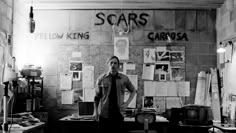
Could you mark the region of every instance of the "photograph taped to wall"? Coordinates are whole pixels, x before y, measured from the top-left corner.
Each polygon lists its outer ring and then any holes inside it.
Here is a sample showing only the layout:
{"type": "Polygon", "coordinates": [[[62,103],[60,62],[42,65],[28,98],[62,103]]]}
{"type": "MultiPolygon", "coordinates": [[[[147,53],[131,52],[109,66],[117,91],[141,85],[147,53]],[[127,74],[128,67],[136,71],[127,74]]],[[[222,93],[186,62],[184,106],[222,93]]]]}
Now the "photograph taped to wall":
{"type": "Polygon", "coordinates": [[[152,96],[144,96],[143,99],[143,105],[142,103],[143,107],[143,108],[148,109],[153,109],[154,107],[154,97],[152,96]]]}
{"type": "Polygon", "coordinates": [[[144,61],[143,59],[144,63],[155,63],[156,61],[156,49],[152,48],[144,48],[144,52],[143,57],[144,55],[144,61]]]}
{"type": "Polygon", "coordinates": [[[182,51],[170,51],[170,61],[173,62],[184,62],[185,58],[184,57],[184,52],[182,51]]]}
{"type": "Polygon", "coordinates": [[[75,71],[79,72],[77,71],[82,71],[82,61],[70,61],[69,64],[69,71],[72,72],[77,72],[75,71]]]}
{"type": "Polygon", "coordinates": [[[166,102],[165,101],[165,97],[161,97],[157,96],[158,97],[154,97],[154,106],[157,113],[157,114],[161,114],[165,112],[165,108],[166,102]]]}
{"type": "Polygon", "coordinates": [[[143,64],[142,79],[151,80],[155,79],[154,78],[154,75],[155,65],[151,64],[143,64]]]}
{"type": "Polygon", "coordinates": [[[84,89],[80,88],[79,88],[75,90],[74,93],[75,101],[84,101],[84,89]]]}
{"type": "Polygon", "coordinates": [[[170,75],[171,77],[170,72],[171,74],[170,69],[170,63],[168,62],[165,62],[161,63],[156,63],[155,65],[154,76],[154,80],[157,81],[164,81],[169,80],[171,79],[170,75]],[[164,75],[166,76],[163,76],[164,75]]]}
{"type": "Polygon", "coordinates": [[[128,60],[129,58],[129,38],[127,37],[114,37],[114,55],[116,56],[121,60],[128,60]]]}
{"type": "Polygon", "coordinates": [[[181,67],[172,67],[171,70],[171,80],[180,81],[184,81],[185,79],[185,69],[181,67]]]}
{"type": "Polygon", "coordinates": [[[120,62],[119,65],[119,71],[122,72],[123,72],[124,67],[124,63],[122,62],[120,62]]]}
{"type": "Polygon", "coordinates": [[[75,81],[79,80],[77,81],[81,80],[81,74],[83,73],[79,72],[73,72],[73,79],[71,80],[75,81]]]}
{"type": "Polygon", "coordinates": [[[166,49],[166,47],[156,47],[156,60],[157,62],[162,61],[170,61],[170,54],[169,50],[166,49]]]}
{"type": "Polygon", "coordinates": [[[4,47],[0,45],[0,64],[4,64],[4,47]]]}
{"type": "Polygon", "coordinates": [[[170,65],[167,61],[166,63],[164,62],[162,63],[156,63],[155,66],[155,74],[160,74],[167,73],[165,74],[170,73],[170,65]]]}
{"type": "Polygon", "coordinates": [[[70,73],[60,73],[60,90],[71,90],[72,88],[72,74],[70,73]]]}
{"type": "Polygon", "coordinates": [[[119,65],[119,70],[117,70],[121,73],[126,75],[126,62],[120,62],[119,65]]]}

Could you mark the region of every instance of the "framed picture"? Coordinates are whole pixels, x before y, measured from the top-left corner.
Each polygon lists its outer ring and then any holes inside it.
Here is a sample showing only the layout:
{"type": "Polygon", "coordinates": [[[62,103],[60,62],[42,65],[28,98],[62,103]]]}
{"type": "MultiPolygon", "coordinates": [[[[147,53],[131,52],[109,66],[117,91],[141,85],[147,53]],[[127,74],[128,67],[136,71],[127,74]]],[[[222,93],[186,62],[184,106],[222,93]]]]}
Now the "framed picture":
{"type": "Polygon", "coordinates": [[[69,71],[71,72],[75,72],[82,71],[82,62],[80,61],[70,61],[69,64],[69,71]]]}
{"type": "Polygon", "coordinates": [[[75,81],[79,81],[81,78],[81,73],[83,72],[79,71],[81,72],[73,72],[73,76],[72,80],[75,81]]]}
{"type": "Polygon", "coordinates": [[[154,107],[154,97],[152,96],[144,96],[143,99],[143,108],[148,109],[153,109],[154,107]]]}

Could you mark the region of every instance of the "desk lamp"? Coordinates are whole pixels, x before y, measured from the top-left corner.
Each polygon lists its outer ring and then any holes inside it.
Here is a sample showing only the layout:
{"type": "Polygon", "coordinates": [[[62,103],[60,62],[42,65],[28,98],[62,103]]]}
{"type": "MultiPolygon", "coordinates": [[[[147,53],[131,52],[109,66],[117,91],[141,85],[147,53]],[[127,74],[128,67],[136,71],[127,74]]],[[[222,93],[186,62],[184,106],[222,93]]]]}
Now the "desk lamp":
{"type": "MultiPolygon", "coordinates": [[[[141,112],[143,113],[139,113],[135,115],[135,121],[139,123],[144,124],[144,131],[140,131],[142,132],[147,133],[149,132],[149,124],[151,124],[155,122],[156,118],[156,117],[155,113],[145,112],[141,112]]],[[[135,131],[135,133],[138,133],[138,131],[135,131]]]]}

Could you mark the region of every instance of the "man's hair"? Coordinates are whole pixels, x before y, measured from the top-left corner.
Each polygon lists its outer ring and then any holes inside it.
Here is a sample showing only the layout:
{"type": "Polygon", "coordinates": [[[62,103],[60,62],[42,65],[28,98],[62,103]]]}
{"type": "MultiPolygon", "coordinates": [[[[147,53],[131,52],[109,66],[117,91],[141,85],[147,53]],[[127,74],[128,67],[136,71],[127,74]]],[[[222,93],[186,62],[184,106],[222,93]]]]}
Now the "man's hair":
{"type": "Polygon", "coordinates": [[[107,64],[113,59],[116,59],[118,62],[118,66],[120,63],[119,58],[116,56],[111,56],[109,59],[108,57],[107,64]]]}

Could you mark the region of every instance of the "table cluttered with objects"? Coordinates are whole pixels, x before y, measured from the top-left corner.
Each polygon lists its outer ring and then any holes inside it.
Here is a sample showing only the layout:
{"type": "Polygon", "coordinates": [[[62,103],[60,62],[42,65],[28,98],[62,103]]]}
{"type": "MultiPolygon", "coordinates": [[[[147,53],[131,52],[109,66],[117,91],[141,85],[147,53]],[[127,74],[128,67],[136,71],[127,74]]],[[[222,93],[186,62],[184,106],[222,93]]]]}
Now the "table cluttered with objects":
{"type": "MultiPolygon", "coordinates": [[[[77,114],[79,113],[75,113],[73,114],[68,116],[62,117],[64,118],[59,119],[58,123],[60,128],[58,131],[58,132],[63,133],[70,132],[70,133],[82,131],[86,131],[86,133],[94,133],[98,131],[98,122],[95,120],[94,120],[92,116],[81,116],[77,114]]],[[[135,117],[138,115],[134,116],[126,115],[124,119],[124,128],[126,131],[139,130],[143,130],[144,128],[144,124],[142,123],[137,122],[137,119],[143,119],[143,117],[150,117],[150,114],[152,113],[146,112],[141,113],[143,114],[139,113],[141,115],[137,116],[140,118],[135,117]]],[[[155,118],[153,119],[154,121],[153,123],[149,124],[148,128],[151,130],[155,130],[159,133],[167,133],[168,125],[168,120],[164,117],[154,114],[155,118]]]]}
{"type": "MultiPolygon", "coordinates": [[[[45,123],[40,121],[39,119],[34,117],[30,112],[25,112],[27,113],[20,113],[14,114],[8,117],[8,132],[13,133],[34,133],[32,132],[43,133],[44,131],[45,123]]],[[[3,123],[2,118],[1,116],[0,121],[2,123],[3,123]]],[[[2,132],[2,128],[1,126],[1,130],[2,132]]]]}

